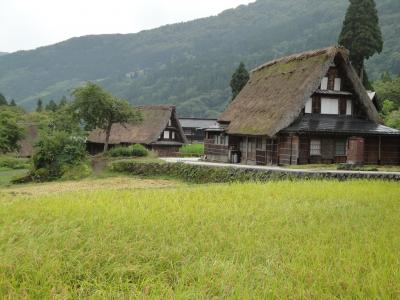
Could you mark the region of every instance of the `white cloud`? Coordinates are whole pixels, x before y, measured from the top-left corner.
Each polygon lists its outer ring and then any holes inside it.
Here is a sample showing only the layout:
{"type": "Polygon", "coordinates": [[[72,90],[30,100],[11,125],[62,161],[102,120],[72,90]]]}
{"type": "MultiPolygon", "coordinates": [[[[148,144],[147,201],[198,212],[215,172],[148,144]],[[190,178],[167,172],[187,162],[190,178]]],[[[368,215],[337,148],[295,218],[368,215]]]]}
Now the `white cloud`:
{"type": "Polygon", "coordinates": [[[0,0],[0,51],[14,51],[22,49],[30,49],[45,45],[52,44],[76,36],[91,34],[114,33],[129,33],[157,27],[162,25],[185,21],[217,14],[226,9],[235,7],[241,4],[246,4],[253,1],[247,0],[226,0],[220,1],[208,0],[78,0],[0,0]]]}

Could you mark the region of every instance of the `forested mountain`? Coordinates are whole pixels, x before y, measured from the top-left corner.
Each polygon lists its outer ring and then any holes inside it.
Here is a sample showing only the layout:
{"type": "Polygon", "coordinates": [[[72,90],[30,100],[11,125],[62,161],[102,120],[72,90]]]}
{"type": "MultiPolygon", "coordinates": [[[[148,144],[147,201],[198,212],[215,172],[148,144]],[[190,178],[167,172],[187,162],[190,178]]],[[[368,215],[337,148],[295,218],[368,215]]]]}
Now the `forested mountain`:
{"type": "MultiPolygon", "coordinates": [[[[22,51],[0,57],[0,92],[28,108],[32,108],[40,96],[46,104],[50,99],[58,99],[64,95],[68,96],[73,88],[87,80],[96,81],[118,96],[125,97],[134,104],[163,103],[176,104],[180,115],[189,116],[216,116],[224,107],[230,98],[229,79],[241,60],[250,68],[271,59],[295,52],[332,45],[336,43],[349,0],[259,0],[254,3],[225,11],[217,16],[197,20],[163,27],[134,34],[86,36],[72,39],[53,45],[30,51],[22,51]]],[[[370,78],[377,78],[382,71],[387,70],[393,73],[400,73],[400,40],[398,36],[400,29],[400,0],[376,0],[385,42],[383,53],[370,60],[367,65],[370,78]]]]}

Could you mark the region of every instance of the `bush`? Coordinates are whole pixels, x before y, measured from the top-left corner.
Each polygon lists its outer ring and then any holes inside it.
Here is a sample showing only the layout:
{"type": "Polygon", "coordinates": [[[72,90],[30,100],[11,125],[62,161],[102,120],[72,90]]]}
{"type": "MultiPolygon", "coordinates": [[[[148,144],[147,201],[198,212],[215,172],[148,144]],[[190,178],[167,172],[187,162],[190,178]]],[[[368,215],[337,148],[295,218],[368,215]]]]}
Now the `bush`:
{"type": "Polygon", "coordinates": [[[0,167],[2,167],[12,169],[28,169],[30,166],[29,162],[25,159],[16,158],[16,157],[5,156],[1,156],[0,159],[0,167]]]}
{"type": "Polygon", "coordinates": [[[204,155],[204,144],[192,144],[190,145],[185,145],[180,148],[179,153],[183,155],[184,156],[200,156],[204,155]]]}
{"type": "Polygon", "coordinates": [[[180,163],[144,163],[133,161],[128,161],[118,161],[111,164],[111,170],[118,172],[128,173],[132,175],[147,176],[163,176],[172,177],[195,183],[219,183],[234,182],[257,181],[266,181],[283,177],[289,179],[296,176],[288,173],[282,174],[278,174],[272,171],[230,168],[223,168],[191,165],[180,163]]]}
{"type": "Polygon", "coordinates": [[[36,144],[34,154],[32,158],[33,164],[33,171],[31,172],[31,176],[34,181],[44,181],[57,179],[62,177],[65,172],[69,169],[79,165],[86,160],[86,154],[85,143],[83,139],[79,137],[71,137],[68,133],[61,131],[57,131],[46,135],[42,135],[36,144]]]}
{"type": "Polygon", "coordinates": [[[108,151],[108,155],[112,157],[143,157],[147,156],[149,152],[143,145],[139,144],[138,144],[133,145],[128,147],[126,146],[118,146],[113,148],[108,151]]]}
{"type": "Polygon", "coordinates": [[[82,179],[88,177],[92,174],[92,170],[90,166],[86,163],[82,163],[75,166],[64,168],[62,177],[60,178],[63,180],[77,180],[82,179]]]}
{"type": "Polygon", "coordinates": [[[370,166],[366,166],[354,164],[341,164],[337,166],[337,170],[355,171],[379,171],[376,167],[370,166]]]}

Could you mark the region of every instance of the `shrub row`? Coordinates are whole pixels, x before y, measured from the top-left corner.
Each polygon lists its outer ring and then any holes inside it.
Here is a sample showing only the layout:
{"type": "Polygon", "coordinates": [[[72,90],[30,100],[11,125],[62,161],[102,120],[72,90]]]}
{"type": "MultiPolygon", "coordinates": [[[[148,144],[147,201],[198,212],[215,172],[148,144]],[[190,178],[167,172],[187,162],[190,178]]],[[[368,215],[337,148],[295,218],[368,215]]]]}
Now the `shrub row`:
{"type": "Polygon", "coordinates": [[[23,159],[14,157],[6,156],[1,156],[0,159],[0,167],[3,167],[11,169],[28,169],[30,166],[29,162],[27,159],[23,159]]]}
{"type": "Polygon", "coordinates": [[[274,180],[291,180],[300,179],[304,180],[311,179],[334,179],[341,180],[361,178],[367,178],[400,180],[400,176],[395,175],[387,175],[378,173],[374,174],[370,174],[354,173],[356,174],[344,173],[316,172],[295,172],[275,170],[249,169],[244,169],[229,167],[224,168],[208,166],[192,165],[181,163],[143,163],[132,161],[118,161],[111,164],[112,171],[127,173],[134,175],[145,176],[164,176],[178,178],[189,182],[198,183],[224,183],[235,182],[258,181],[264,182],[274,180]]]}
{"type": "Polygon", "coordinates": [[[134,144],[136,145],[128,146],[118,146],[111,149],[106,154],[112,157],[143,157],[147,156],[149,152],[143,145],[139,144],[134,144]]]}

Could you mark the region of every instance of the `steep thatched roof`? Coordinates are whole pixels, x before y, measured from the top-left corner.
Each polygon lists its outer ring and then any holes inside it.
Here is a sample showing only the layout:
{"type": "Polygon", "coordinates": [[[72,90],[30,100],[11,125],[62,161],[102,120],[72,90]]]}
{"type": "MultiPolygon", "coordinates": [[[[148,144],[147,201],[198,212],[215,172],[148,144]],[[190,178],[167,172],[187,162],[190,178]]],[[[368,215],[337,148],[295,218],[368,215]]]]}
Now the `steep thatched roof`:
{"type": "Polygon", "coordinates": [[[247,135],[265,135],[271,137],[290,125],[296,120],[310,97],[318,88],[323,77],[337,58],[343,67],[349,79],[353,84],[355,92],[359,97],[362,105],[371,121],[378,123],[382,122],[379,115],[369,98],[367,93],[350,63],[348,57],[348,51],[341,47],[331,47],[293,55],[275,60],[261,66],[252,71],[248,83],[237,97],[220,116],[219,121],[229,123],[227,130],[228,134],[247,135]]]}
{"type": "MultiPolygon", "coordinates": [[[[123,124],[119,123],[113,124],[111,131],[109,142],[111,144],[119,144],[123,143],[134,144],[151,144],[157,141],[164,130],[166,128],[171,117],[176,119],[183,139],[184,139],[183,131],[179,124],[174,106],[162,105],[151,105],[147,106],[141,106],[137,108],[142,113],[143,119],[141,122],[130,124],[123,124]]],[[[106,136],[104,130],[96,129],[90,133],[87,142],[104,144],[106,136]]]]}
{"type": "Polygon", "coordinates": [[[38,136],[38,126],[34,124],[28,124],[25,133],[24,139],[22,139],[19,143],[20,148],[18,152],[19,157],[31,157],[33,153],[33,146],[38,136]]]}

